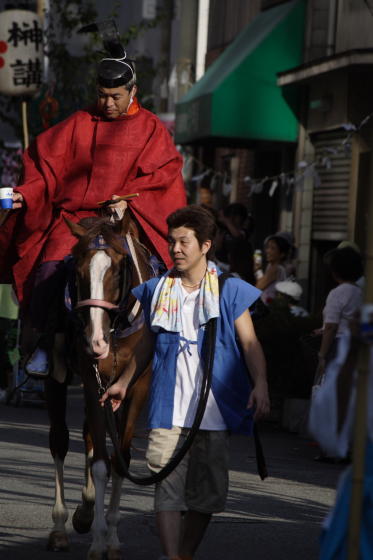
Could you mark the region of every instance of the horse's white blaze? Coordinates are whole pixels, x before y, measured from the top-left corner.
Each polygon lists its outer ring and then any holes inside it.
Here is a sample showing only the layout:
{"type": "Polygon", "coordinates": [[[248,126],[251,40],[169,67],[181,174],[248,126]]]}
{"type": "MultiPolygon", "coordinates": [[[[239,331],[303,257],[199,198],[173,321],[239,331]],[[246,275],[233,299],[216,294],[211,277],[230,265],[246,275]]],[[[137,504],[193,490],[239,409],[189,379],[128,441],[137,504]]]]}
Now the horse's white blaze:
{"type": "MultiPolygon", "coordinates": [[[[107,255],[105,251],[99,251],[92,257],[90,264],[91,299],[104,299],[104,277],[111,264],[111,258],[107,255]]],[[[103,358],[107,357],[109,352],[109,344],[104,340],[104,336],[102,323],[104,311],[103,309],[92,307],[90,310],[90,315],[92,326],[91,344],[93,352],[99,355],[103,358]]]]}

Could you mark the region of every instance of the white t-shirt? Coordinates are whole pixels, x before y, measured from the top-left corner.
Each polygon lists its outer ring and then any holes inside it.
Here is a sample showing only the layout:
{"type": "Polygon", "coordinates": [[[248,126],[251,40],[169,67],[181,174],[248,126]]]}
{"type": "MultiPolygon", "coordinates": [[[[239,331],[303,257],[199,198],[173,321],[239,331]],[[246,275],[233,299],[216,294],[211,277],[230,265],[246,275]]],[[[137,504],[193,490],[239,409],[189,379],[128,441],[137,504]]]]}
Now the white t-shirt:
{"type": "Polygon", "coordinates": [[[323,310],[323,317],[324,323],[333,323],[338,324],[338,329],[336,335],[337,338],[349,332],[349,323],[359,309],[362,304],[362,289],[355,284],[343,283],[330,291],[327,297],[325,306],[323,310]]]}
{"type": "MultiPolygon", "coordinates": [[[[198,403],[203,373],[198,352],[197,341],[198,328],[199,324],[198,319],[198,303],[199,289],[189,293],[182,287],[183,295],[183,302],[181,314],[182,320],[182,328],[181,337],[176,369],[176,379],[174,396],[173,425],[181,427],[191,427],[193,423],[198,403]]],[[[227,430],[226,425],[211,390],[210,391],[204,416],[199,429],[212,430],[227,430]]]]}

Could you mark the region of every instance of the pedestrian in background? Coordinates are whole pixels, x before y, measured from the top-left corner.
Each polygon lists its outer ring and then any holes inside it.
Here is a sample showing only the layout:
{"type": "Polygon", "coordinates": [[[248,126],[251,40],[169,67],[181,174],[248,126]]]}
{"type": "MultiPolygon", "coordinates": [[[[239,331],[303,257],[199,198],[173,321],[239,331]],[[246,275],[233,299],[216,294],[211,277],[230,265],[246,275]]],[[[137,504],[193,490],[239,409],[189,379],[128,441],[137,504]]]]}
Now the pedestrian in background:
{"type": "Polygon", "coordinates": [[[281,298],[287,306],[291,314],[297,317],[306,317],[310,314],[305,308],[299,305],[300,300],[303,292],[301,285],[295,281],[291,280],[285,280],[275,284],[276,298],[281,298]]]}
{"type": "Polygon", "coordinates": [[[208,187],[202,186],[198,189],[198,204],[205,207],[210,208],[214,207],[213,206],[213,197],[212,192],[208,187]]]}
{"type": "Polygon", "coordinates": [[[224,270],[237,274],[241,278],[250,283],[255,284],[253,252],[253,247],[251,241],[251,237],[254,227],[254,222],[246,207],[240,203],[232,203],[218,213],[218,229],[216,241],[216,255],[218,263],[224,270]]]}
{"type": "Polygon", "coordinates": [[[325,255],[325,261],[330,270],[335,281],[338,285],[333,289],[328,294],[323,312],[323,326],[321,330],[322,339],[318,356],[319,360],[315,377],[315,385],[319,385],[324,374],[326,365],[335,355],[338,339],[349,332],[349,324],[356,316],[361,306],[363,295],[361,286],[356,283],[364,274],[361,256],[355,250],[350,247],[339,248],[335,249],[325,255]]]}
{"type": "MultiPolygon", "coordinates": [[[[364,266],[363,259],[360,248],[359,247],[355,242],[348,240],[344,240],[338,244],[337,249],[340,249],[349,248],[353,250],[360,256],[362,261],[362,265],[364,266]]],[[[363,289],[364,289],[365,285],[365,277],[363,274],[355,283],[363,289]]]]}
{"type": "Polygon", "coordinates": [[[279,232],[267,237],[264,243],[265,255],[267,263],[264,273],[260,268],[255,269],[256,283],[256,287],[262,290],[261,300],[268,305],[274,298],[276,294],[276,283],[283,281],[289,276],[289,271],[286,266],[289,260],[293,247],[289,239],[287,232],[279,232]]]}

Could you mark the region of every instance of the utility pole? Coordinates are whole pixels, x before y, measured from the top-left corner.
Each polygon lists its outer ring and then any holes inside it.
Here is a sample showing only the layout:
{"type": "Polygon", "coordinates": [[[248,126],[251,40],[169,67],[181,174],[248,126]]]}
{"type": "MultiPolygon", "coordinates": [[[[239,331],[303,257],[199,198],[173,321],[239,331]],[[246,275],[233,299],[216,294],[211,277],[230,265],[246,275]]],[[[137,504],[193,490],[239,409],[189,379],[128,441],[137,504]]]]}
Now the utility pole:
{"type": "MultiPolygon", "coordinates": [[[[353,448],[352,481],[348,541],[348,560],[359,560],[361,556],[361,535],[363,523],[363,509],[365,478],[365,461],[367,438],[368,377],[372,374],[369,370],[371,344],[364,340],[360,345],[357,371],[355,415],[355,420],[353,436],[353,448]]],[[[367,213],[365,225],[366,229],[365,258],[365,285],[364,304],[373,304],[373,190],[369,181],[371,177],[366,180],[365,186],[368,191],[367,213]]]]}
{"type": "Polygon", "coordinates": [[[163,0],[162,9],[164,13],[164,18],[162,19],[161,30],[161,53],[160,68],[161,79],[160,92],[161,90],[159,112],[162,113],[167,113],[168,109],[168,105],[169,89],[168,82],[170,74],[170,63],[171,41],[172,24],[174,8],[174,4],[173,0],[163,0]]]}
{"type": "Polygon", "coordinates": [[[44,20],[46,7],[46,0],[37,0],[36,4],[37,8],[37,13],[43,24],[44,20]]]}
{"type": "Polygon", "coordinates": [[[195,82],[195,69],[197,41],[198,13],[198,0],[182,0],[181,4],[180,27],[180,36],[177,63],[177,99],[179,100],[183,97],[190,87],[191,83],[195,82]]]}

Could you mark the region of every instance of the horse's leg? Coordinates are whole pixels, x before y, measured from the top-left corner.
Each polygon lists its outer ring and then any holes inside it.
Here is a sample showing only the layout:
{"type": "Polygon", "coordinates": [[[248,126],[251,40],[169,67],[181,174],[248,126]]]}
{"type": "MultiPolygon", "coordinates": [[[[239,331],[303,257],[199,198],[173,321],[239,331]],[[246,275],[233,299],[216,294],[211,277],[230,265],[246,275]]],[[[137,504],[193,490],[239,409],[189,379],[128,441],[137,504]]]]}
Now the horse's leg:
{"type": "Polygon", "coordinates": [[[52,517],[54,524],[48,540],[47,548],[51,550],[68,550],[68,540],[65,526],[68,516],[68,512],[65,505],[64,494],[64,482],[63,478],[64,460],[68,450],[69,440],[69,432],[67,427],[65,418],[66,410],[67,384],[59,382],[50,377],[45,380],[45,392],[49,418],[50,422],[49,441],[50,451],[55,463],[55,500],[52,512],[52,517]]]}
{"type": "Polygon", "coordinates": [[[107,534],[107,556],[108,560],[121,560],[121,544],[118,535],[118,526],[120,519],[120,503],[123,478],[119,476],[113,466],[111,471],[112,477],[112,488],[109,507],[106,515],[107,527],[108,525],[107,534]]]}
{"type": "Polygon", "coordinates": [[[106,553],[107,547],[107,525],[104,513],[104,500],[107,483],[109,479],[107,461],[100,459],[93,462],[92,469],[92,474],[95,487],[95,497],[94,520],[92,526],[92,543],[88,555],[88,560],[101,560],[106,553]]]}
{"type": "MultiPolygon", "coordinates": [[[[130,447],[135,427],[136,421],[144,405],[148,392],[148,388],[150,377],[150,368],[137,382],[131,390],[125,403],[122,417],[119,428],[121,435],[121,450],[122,458],[128,468],[130,461],[130,447]]],[[[121,556],[120,545],[118,534],[118,527],[120,519],[120,501],[123,478],[118,473],[120,470],[117,465],[117,461],[114,456],[112,467],[112,489],[110,502],[106,517],[108,528],[107,541],[108,547],[107,554],[108,560],[120,560],[121,556]]]]}
{"type": "Polygon", "coordinates": [[[92,371],[85,372],[83,373],[88,428],[92,438],[93,446],[93,454],[91,471],[95,489],[95,496],[94,519],[92,526],[92,532],[93,540],[88,555],[88,560],[98,560],[102,558],[106,552],[107,546],[106,542],[107,530],[107,525],[104,513],[104,506],[105,492],[109,476],[110,464],[106,449],[106,439],[105,416],[104,410],[99,403],[99,397],[95,378],[92,371]]]}
{"type": "MultiPolygon", "coordinates": [[[[117,463],[117,459],[114,455],[112,458],[112,486],[109,506],[106,514],[107,528],[107,556],[108,560],[120,560],[121,556],[121,545],[118,534],[118,527],[120,519],[120,503],[123,478],[118,473],[121,469],[117,463]]],[[[128,467],[130,460],[130,446],[134,430],[134,423],[133,392],[130,397],[126,402],[118,428],[122,434],[121,443],[121,449],[122,459],[128,467]]]]}
{"type": "Polygon", "coordinates": [[[85,456],[86,460],[85,467],[85,485],[82,491],[82,501],[81,505],[78,505],[72,517],[72,523],[75,530],[80,534],[89,532],[94,518],[95,490],[91,471],[91,467],[93,455],[93,445],[86,421],[85,420],[83,430],[83,437],[85,444],[85,456]]]}

